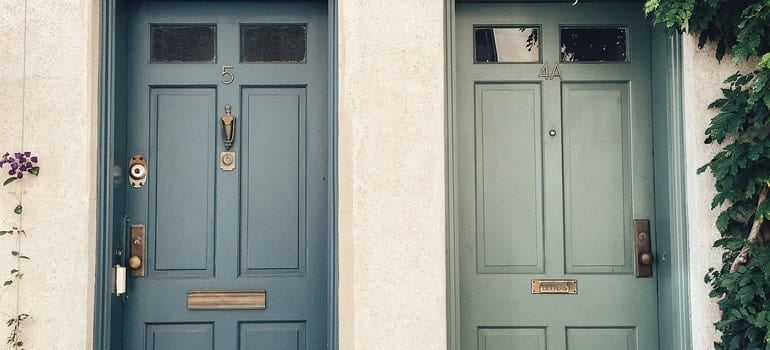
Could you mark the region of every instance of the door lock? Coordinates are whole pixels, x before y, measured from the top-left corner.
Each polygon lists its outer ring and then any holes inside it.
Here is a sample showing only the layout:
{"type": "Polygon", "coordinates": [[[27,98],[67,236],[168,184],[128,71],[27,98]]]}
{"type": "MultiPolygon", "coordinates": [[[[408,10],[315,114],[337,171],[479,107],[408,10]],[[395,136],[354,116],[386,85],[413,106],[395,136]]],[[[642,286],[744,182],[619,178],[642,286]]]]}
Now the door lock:
{"type": "Polygon", "coordinates": [[[650,227],[649,220],[634,220],[634,227],[635,257],[635,265],[636,277],[640,278],[645,277],[652,277],[652,263],[655,261],[651,251],[651,246],[650,227]]]}
{"type": "Polygon", "coordinates": [[[130,236],[131,234],[130,247],[130,257],[128,260],[128,266],[131,270],[130,273],[131,277],[145,277],[145,267],[144,263],[145,253],[145,225],[131,225],[130,236]]]}

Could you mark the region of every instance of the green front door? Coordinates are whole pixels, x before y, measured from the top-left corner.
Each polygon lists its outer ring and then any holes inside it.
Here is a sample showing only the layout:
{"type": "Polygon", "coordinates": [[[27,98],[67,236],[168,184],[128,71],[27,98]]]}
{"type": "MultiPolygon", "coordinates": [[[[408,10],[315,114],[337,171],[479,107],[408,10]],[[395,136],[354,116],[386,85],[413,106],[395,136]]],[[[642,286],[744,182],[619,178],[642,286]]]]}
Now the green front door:
{"type": "Polygon", "coordinates": [[[658,349],[656,278],[636,278],[638,259],[635,249],[635,220],[654,220],[650,62],[650,28],[638,3],[579,3],[576,7],[566,1],[546,4],[493,4],[463,3],[457,5],[456,34],[457,97],[453,147],[459,267],[460,341],[462,350],[559,350],[658,349]]]}
{"type": "MultiPolygon", "coordinates": [[[[329,155],[327,105],[326,3],[146,1],[129,3],[128,84],[126,138],[126,151],[147,161],[144,184],[126,180],[128,236],[144,231],[144,256],[140,267],[130,270],[128,283],[123,336],[125,349],[185,350],[236,349],[285,350],[327,348],[329,331],[328,186],[329,155]],[[233,117],[232,144],[225,144],[227,131],[222,119],[233,117]]],[[[132,236],[126,255],[134,255],[132,236]]]]}

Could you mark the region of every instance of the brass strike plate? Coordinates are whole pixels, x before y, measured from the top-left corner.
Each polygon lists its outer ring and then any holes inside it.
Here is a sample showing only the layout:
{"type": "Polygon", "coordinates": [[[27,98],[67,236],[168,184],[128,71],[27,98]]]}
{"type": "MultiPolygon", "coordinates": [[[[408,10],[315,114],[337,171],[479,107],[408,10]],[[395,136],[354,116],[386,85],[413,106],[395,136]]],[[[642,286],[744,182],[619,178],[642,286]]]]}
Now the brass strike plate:
{"type": "Polygon", "coordinates": [[[127,265],[130,267],[130,277],[145,277],[145,225],[131,225],[130,234],[131,232],[131,237],[130,244],[131,248],[130,250],[131,254],[127,265]]]}
{"type": "Polygon", "coordinates": [[[188,310],[262,310],[266,308],[266,290],[251,290],[249,291],[188,291],[187,296],[188,310]]]}
{"type": "Polygon", "coordinates": [[[220,157],[220,166],[223,171],[231,171],[235,169],[236,167],[236,153],[234,152],[221,152],[220,157]]]}
{"type": "Polygon", "coordinates": [[[531,294],[566,294],[573,295],[578,293],[577,280],[572,279],[568,280],[546,279],[533,279],[531,282],[532,285],[531,294]]]}

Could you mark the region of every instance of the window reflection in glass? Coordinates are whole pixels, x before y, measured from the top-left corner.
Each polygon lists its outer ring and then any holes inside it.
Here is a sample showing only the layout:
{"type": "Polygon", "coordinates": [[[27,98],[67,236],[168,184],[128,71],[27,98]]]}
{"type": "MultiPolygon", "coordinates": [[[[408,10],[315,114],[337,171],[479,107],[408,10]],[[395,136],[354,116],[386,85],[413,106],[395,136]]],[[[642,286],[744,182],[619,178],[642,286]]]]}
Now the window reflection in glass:
{"type": "Polygon", "coordinates": [[[560,29],[561,45],[560,62],[627,62],[627,29],[623,27],[604,28],[590,27],[563,27],[560,29]]]}
{"type": "Polygon", "coordinates": [[[475,55],[475,63],[528,63],[540,61],[539,29],[534,27],[476,27],[474,31],[475,55]]]}

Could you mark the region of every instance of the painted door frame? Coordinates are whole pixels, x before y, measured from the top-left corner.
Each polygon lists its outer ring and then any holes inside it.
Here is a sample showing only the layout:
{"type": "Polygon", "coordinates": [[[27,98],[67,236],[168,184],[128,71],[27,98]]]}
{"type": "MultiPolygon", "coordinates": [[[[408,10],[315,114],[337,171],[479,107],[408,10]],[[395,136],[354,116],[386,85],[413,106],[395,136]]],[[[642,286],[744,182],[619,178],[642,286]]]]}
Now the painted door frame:
{"type": "MultiPolygon", "coordinates": [[[[115,306],[120,304],[113,295],[114,284],[113,267],[113,228],[120,219],[113,215],[113,205],[116,195],[113,191],[113,167],[116,157],[116,142],[121,141],[115,130],[120,127],[117,116],[122,106],[120,94],[125,92],[121,85],[120,71],[125,64],[120,54],[121,48],[120,37],[125,30],[123,21],[120,16],[129,0],[101,0],[99,8],[99,66],[98,111],[97,210],[97,223],[94,306],[94,330],[93,349],[118,349],[113,346],[123,340],[113,336],[114,328],[121,329],[121,325],[113,325],[113,319],[116,312],[121,313],[115,306]]],[[[328,69],[329,157],[328,172],[334,181],[329,181],[328,249],[330,274],[328,282],[329,290],[328,304],[329,310],[328,330],[329,338],[328,349],[338,349],[338,251],[337,238],[338,188],[337,183],[338,105],[337,101],[338,73],[338,37],[337,0],[328,0],[328,69]]]]}
{"type": "MultiPolygon", "coordinates": [[[[653,123],[655,182],[655,202],[658,262],[655,271],[658,281],[658,306],[659,350],[686,350],[691,349],[687,235],[684,130],[684,116],[682,96],[682,56],[681,35],[668,36],[658,27],[653,32],[651,52],[653,67],[665,68],[665,74],[652,74],[653,98],[653,123]]],[[[447,294],[448,350],[459,350],[460,319],[459,288],[459,256],[458,252],[459,238],[456,210],[454,170],[456,163],[453,153],[456,87],[456,69],[455,0],[445,0],[446,107],[445,136],[446,140],[447,212],[447,294]]],[[[510,0],[507,2],[526,2],[510,0]]]]}

